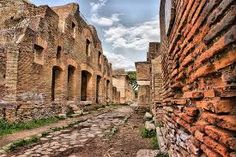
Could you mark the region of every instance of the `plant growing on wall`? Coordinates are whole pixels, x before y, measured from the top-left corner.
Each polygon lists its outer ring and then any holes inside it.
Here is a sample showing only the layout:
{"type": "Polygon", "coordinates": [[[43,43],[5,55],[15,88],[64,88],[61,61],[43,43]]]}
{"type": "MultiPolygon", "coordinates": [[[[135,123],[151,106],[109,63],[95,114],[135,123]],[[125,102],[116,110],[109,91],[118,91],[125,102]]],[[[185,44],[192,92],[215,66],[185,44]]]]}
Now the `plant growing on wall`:
{"type": "Polygon", "coordinates": [[[132,86],[133,92],[134,90],[136,97],[137,95],[137,91],[138,85],[137,80],[136,71],[130,71],[128,72],[127,72],[130,82],[130,83],[132,86]]]}

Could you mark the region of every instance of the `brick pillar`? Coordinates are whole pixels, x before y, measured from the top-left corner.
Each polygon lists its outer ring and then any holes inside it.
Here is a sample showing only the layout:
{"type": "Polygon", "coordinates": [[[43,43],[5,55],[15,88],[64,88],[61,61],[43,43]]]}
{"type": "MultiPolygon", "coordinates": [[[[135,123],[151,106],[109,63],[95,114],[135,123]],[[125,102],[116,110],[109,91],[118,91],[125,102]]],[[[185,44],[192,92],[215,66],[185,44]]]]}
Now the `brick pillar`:
{"type": "Polygon", "coordinates": [[[76,81],[76,88],[75,93],[76,101],[79,102],[81,101],[81,82],[82,78],[80,77],[82,77],[81,72],[81,70],[78,66],[78,69],[76,71],[76,78],[75,83],[76,81]]]}
{"type": "Polygon", "coordinates": [[[101,90],[100,99],[102,104],[105,104],[106,100],[105,102],[105,93],[106,95],[105,91],[106,93],[105,88],[105,82],[106,84],[105,80],[106,81],[103,77],[101,80],[101,90]]]}
{"type": "Polygon", "coordinates": [[[92,77],[92,92],[91,99],[93,104],[96,104],[96,95],[97,81],[97,75],[93,74],[92,77]]]}
{"type": "Polygon", "coordinates": [[[6,50],[7,55],[6,68],[6,85],[8,88],[8,93],[5,97],[4,100],[10,103],[16,102],[17,96],[17,81],[18,65],[19,49],[17,47],[11,46],[6,50]]]}

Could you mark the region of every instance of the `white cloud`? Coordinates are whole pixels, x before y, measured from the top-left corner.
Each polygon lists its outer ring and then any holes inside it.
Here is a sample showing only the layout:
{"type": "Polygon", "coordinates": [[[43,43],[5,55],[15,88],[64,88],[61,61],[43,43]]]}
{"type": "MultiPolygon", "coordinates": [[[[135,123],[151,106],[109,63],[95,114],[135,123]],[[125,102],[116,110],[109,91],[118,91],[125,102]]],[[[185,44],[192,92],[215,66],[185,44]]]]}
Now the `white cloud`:
{"type": "Polygon", "coordinates": [[[158,31],[159,33],[159,25],[157,20],[152,20],[154,21],[150,21],[140,24],[138,24],[137,26],[127,27],[123,26],[125,25],[119,24],[120,25],[110,27],[109,29],[104,31],[105,33],[105,41],[109,43],[111,43],[114,48],[128,48],[136,50],[146,50],[150,41],[159,41],[160,37],[158,31]]]}
{"type": "Polygon", "coordinates": [[[98,0],[98,2],[94,3],[96,2],[92,2],[90,3],[91,7],[91,12],[96,12],[101,8],[104,6],[105,6],[105,5],[107,1],[108,0],[98,0]]]}
{"type": "Polygon", "coordinates": [[[120,54],[111,53],[106,51],[104,51],[104,53],[107,57],[110,63],[111,61],[113,68],[113,69],[117,69],[124,68],[126,70],[130,71],[135,70],[135,66],[133,61],[132,61],[120,54]]]}
{"type": "Polygon", "coordinates": [[[95,24],[96,24],[100,26],[111,26],[116,22],[120,21],[119,16],[121,15],[119,14],[114,14],[110,17],[100,17],[96,14],[92,14],[91,21],[95,24]]]}
{"type": "Polygon", "coordinates": [[[96,25],[104,27],[109,27],[114,25],[115,23],[120,21],[119,16],[121,15],[119,14],[113,14],[109,17],[101,16],[98,14],[98,10],[105,6],[107,1],[109,0],[99,0],[96,2],[92,2],[90,3],[91,7],[91,22],[95,24],[96,25]]]}

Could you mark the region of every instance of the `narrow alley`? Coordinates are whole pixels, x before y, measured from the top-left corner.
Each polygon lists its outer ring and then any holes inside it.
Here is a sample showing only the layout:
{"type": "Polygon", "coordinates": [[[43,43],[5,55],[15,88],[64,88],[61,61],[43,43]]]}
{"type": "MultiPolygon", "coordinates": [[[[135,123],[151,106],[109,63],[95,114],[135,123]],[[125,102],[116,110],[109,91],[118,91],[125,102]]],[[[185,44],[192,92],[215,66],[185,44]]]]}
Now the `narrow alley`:
{"type": "MultiPolygon", "coordinates": [[[[19,148],[15,150],[8,154],[0,155],[2,157],[10,156],[14,157],[39,156],[49,156],[56,157],[60,156],[79,157],[91,157],[98,156],[111,157],[136,156],[137,152],[144,149],[150,150],[153,148],[151,143],[149,139],[142,138],[140,130],[144,127],[144,119],[145,109],[138,109],[137,106],[122,106],[111,106],[92,113],[87,117],[80,116],[77,121],[75,121],[67,127],[57,127],[53,129],[45,135],[40,137],[39,141],[29,146],[19,148]]],[[[157,154],[158,150],[153,152],[157,154]]]]}
{"type": "Polygon", "coordinates": [[[0,0],[0,157],[139,157],[236,157],[236,0],[0,0]]]}

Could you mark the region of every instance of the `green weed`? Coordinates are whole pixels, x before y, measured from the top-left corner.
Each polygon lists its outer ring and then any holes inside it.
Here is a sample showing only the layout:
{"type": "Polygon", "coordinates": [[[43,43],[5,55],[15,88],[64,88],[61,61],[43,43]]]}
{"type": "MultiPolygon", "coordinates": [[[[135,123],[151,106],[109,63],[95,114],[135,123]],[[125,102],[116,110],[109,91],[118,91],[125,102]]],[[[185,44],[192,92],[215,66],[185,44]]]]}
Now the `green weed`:
{"type": "Polygon", "coordinates": [[[35,128],[46,125],[47,124],[58,122],[60,120],[56,117],[53,117],[49,118],[45,118],[36,120],[32,120],[27,122],[14,123],[10,123],[3,119],[0,119],[0,136],[3,136],[8,134],[12,134],[12,133],[24,130],[27,130],[35,128]]]}
{"type": "Polygon", "coordinates": [[[157,131],[153,130],[150,131],[143,127],[140,129],[141,135],[143,138],[149,138],[156,137],[156,132],[157,131]]]}
{"type": "Polygon", "coordinates": [[[26,139],[21,140],[17,141],[10,145],[8,151],[13,151],[20,147],[26,146],[31,144],[36,143],[39,141],[39,138],[35,136],[31,137],[31,138],[26,140],[26,139]]]}

